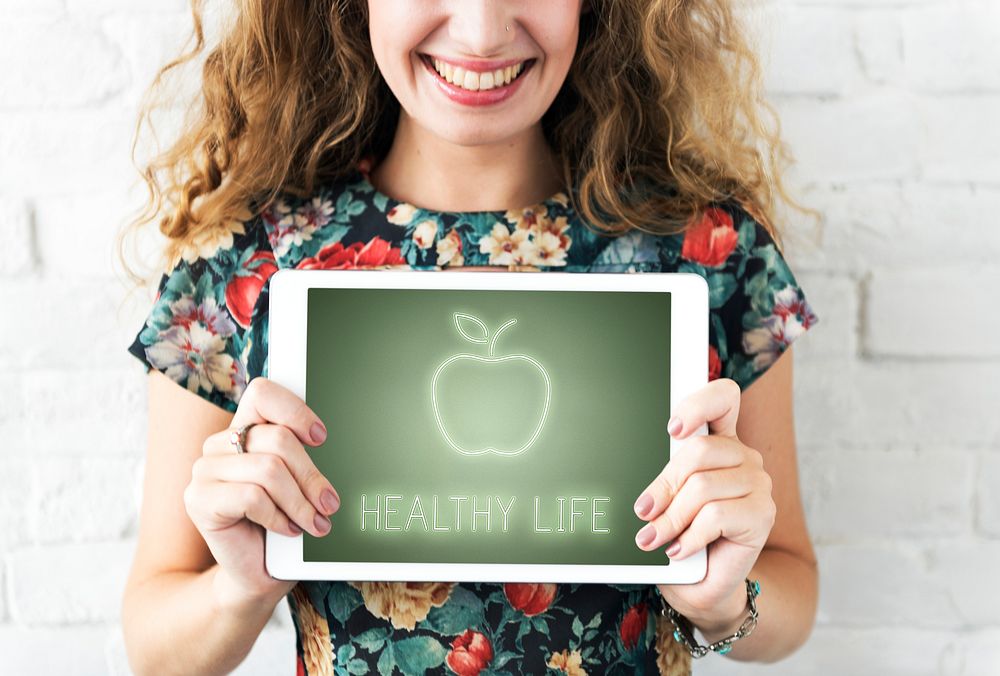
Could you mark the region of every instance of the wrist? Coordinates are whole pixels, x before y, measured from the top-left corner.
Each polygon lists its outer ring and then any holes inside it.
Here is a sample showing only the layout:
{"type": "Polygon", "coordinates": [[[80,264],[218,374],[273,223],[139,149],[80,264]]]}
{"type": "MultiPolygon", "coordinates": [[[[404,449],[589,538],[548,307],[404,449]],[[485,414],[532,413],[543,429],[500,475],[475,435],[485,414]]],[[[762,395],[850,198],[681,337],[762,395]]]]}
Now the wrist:
{"type": "Polygon", "coordinates": [[[703,615],[692,613],[685,615],[693,627],[697,628],[707,643],[711,643],[736,632],[746,618],[749,613],[746,588],[744,584],[740,584],[724,601],[716,605],[710,612],[703,615]]]}
{"type": "Polygon", "coordinates": [[[216,564],[213,569],[212,589],[217,610],[226,613],[240,615],[260,610],[272,611],[287,591],[282,587],[277,585],[273,590],[264,590],[257,592],[249,592],[235,581],[224,568],[216,564]]]}

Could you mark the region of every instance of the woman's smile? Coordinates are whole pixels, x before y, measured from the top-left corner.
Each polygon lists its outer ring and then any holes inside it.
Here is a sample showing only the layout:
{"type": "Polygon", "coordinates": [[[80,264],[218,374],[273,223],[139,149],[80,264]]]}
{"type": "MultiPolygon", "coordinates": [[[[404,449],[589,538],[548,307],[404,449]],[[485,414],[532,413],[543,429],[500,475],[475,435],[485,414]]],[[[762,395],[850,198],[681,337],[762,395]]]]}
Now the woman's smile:
{"type": "Polygon", "coordinates": [[[438,89],[453,101],[464,105],[479,106],[497,104],[511,97],[518,89],[524,77],[534,64],[536,60],[497,62],[484,62],[480,65],[473,62],[462,61],[457,63],[421,53],[420,61],[438,89]]]}

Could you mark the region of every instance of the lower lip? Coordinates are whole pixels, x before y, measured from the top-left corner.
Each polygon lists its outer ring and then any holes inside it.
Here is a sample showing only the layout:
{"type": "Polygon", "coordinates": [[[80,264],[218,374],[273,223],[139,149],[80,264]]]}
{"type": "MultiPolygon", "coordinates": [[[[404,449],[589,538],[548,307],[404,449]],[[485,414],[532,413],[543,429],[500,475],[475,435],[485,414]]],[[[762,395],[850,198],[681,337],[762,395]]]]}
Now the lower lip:
{"type": "Polygon", "coordinates": [[[534,60],[527,63],[520,75],[505,86],[483,91],[472,91],[455,86],[443,78],[423,57],[419,59],[433,78],[437,86],[452,100],[463,105],[478,106],[495,105],[511,97],[517,90],[528,71],[534,66],[534,60]]]}

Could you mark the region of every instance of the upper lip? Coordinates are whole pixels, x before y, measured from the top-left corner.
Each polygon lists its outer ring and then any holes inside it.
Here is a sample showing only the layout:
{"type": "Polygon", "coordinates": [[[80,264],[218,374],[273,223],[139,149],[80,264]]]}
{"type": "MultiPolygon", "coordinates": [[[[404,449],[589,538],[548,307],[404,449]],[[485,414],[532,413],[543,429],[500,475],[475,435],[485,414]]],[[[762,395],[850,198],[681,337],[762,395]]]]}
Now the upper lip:
{"type": "Polygon", "coordinates": [[[515,65],[530,60],[525,58],[519,59],[497,60],[472,60],[442,56],[431,54],[424,54],[432,60],[439,60],[462,68],[467,71],[481,72],[489,72],[515,65]]]}

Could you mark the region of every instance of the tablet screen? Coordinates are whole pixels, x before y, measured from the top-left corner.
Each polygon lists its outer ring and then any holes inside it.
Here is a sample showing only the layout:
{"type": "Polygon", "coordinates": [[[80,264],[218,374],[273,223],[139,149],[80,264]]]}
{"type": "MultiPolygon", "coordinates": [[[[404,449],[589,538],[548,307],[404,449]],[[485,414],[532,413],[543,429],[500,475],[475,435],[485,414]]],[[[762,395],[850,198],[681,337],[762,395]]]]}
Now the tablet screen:
{"type": "Polygon", "coordinates": [[[643,523],[633,512],[634,501],[668,460],[669,439],[664,427],[670,411],[670,292],[657,292],[311,288],[308,292],[306,402],[328,426],[328,441],[307,451],[341,496],[342,503],[325,538],[303,534],[303,560],[327,562],[376,562],[664,565],[663,547],[647,553],[635,546],[634,536],[643,523]]]}

